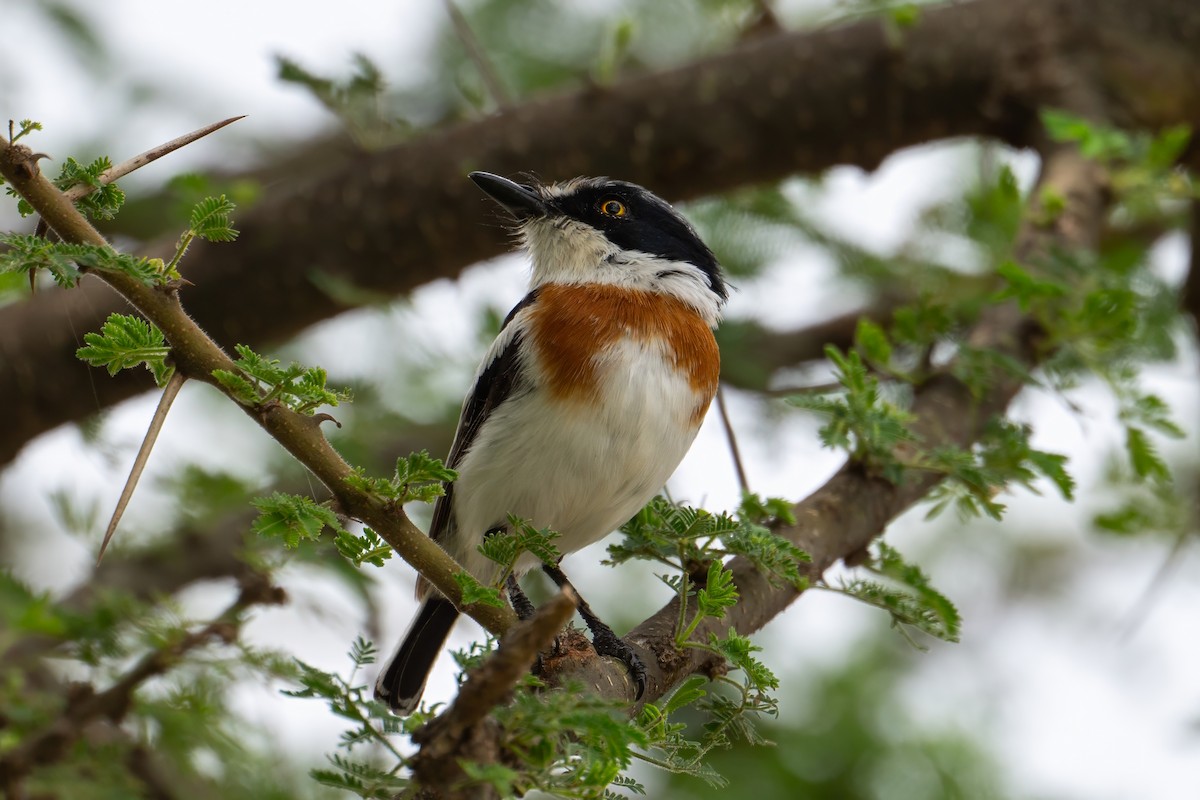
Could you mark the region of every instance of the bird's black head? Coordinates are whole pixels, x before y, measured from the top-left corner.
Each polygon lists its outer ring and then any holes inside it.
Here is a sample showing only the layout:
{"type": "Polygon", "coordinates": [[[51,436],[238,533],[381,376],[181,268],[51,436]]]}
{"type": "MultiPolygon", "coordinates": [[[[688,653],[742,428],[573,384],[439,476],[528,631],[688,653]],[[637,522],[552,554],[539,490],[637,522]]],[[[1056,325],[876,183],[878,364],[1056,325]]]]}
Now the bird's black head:
{"type": "Polygon", "coordinates": [[[587,269],[589,260],[593,265],[617,267],[639,267],[649,279],[670,277],[674,265],[694,267],[704,277],[708,288],[722,303],[729,294],[716,258],[689,223],[671,205],[638,184],[604,178],[578,178],[558,184],[518,183],[489,173],[473,172],[469,177],[520,222],[535,260],[535,271],[555,269],[553,265],[539,265],[539,256],[554,258],[566,267],[575,263],[577,250],[581,261],[572,271],[587,269]]]}

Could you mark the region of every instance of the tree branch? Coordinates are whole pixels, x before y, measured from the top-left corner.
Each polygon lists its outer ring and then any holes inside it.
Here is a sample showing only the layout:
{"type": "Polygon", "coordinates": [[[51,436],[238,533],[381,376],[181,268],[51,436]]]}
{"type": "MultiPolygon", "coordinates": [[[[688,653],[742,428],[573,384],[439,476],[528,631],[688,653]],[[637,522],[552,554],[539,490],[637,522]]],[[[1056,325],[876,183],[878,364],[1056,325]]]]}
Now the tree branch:
{"type": "MultiPolygon", "coordinates": [[[[1085,65],[1114,106],[1112,122],[1132,128],[1187,123],[1199,130],[1200,8],[1190,0],[979,0],[922,10],[918,22],[897,40],[878,19],[832,28],[755,38],[737,49],[679,68],[523,104],[503,113],[322,170],[319,150],[304,182],[268,196],[238,221],[243,233],[236,248],[198,248],[188,262],[187,306],[201,325],[222,345],[279,341],[347,307],[321,289],[320,274],[372,291],[398,295],[435,278],[456,276],[464,267],[503,250],[505,240],[480,222],[483,203],[462,176],[474,168],[506,173],[530,170],[548,178],[604,173],[644,183],[671,200],[685,199],[844,163],[871,168],[899,148],[954,136],[988,136],[1018,147],[1028,145],[1039,107],[1059,102],[1074,78],[1060,68],[1065,61],[1085,65]]],[[[9,459],[33,436],[150,388],[150,381],[133,373],[102,381],[74,358],[77,331],[95,330],[120,303],[94,284],[70,293],[50,291],[0,311],[0,397],[23,398],[0,431],[0,464],[9,459]]]]}
{"type": "MultiPolygon", "coordinates": [[[[401,509],[349,483],[353,470],[332,447],[320,428],[322,415],[310,417],[294,411],[275,401],[240,407],[326,485],[346,514],[373,527],[403,559],[412,565],[461,610],[494,634],[501,634],[516,620],[512,610],[478,603],[461,608],[461,590],[453,577],[462,568],[411,522],[401,509]]],[[[149,286],[122,272],[106,271],[98,274],[162,331],[171,347],[171,358],[179,374],[213,385],[236,403],[237,399],[212,376],[217,369],[237,373],[239,368],[184,311],[173,287],[149,286]]],[[[0,140],[0,173],[34,208],[65,241],[107,247],[107,243],[56,187],[40,174],[35,155],[26,146],[0,140]]]]}
{"type": "Polygon", "coordinates": [[[488,797],[486,787],[480,795],[474,787],[464,792],[458,788],[466,778],[461,766],[463,758],[480,763],[496,762],[498,754],[496,737],[499,732],[494,722],[486,719],[493,709],[508,698],[517,682],[528,673],[541,651],[547,649],[575,612],[579,598],[571,587],[565,586],[561,591],[539,607],[531,617],[515,625],[504,638],[496,651],[479,667],[470,673],[450,707],[413,734],[413,741],[421,747],[413,762],[413,772],[422,788],[433,791],[444,798],[488,797]]]}

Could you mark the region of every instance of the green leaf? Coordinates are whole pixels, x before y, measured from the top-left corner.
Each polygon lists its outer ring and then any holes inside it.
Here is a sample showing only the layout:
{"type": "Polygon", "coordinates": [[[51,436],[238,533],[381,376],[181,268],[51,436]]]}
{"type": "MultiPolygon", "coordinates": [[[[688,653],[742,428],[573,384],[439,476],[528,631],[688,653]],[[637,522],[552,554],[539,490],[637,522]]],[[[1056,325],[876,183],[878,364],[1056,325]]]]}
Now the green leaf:
{"type": "Polygon", "coordinates": [[[236,373],[221,369],[215,369],[212,374],[219,384],[227,390],[236,401],[243,405],[250,406],[256,405],[261,399],[260,393],[252,383],[242,376],[236,373]]]}
{"type": "Polygon", "coordinates": [[[1052,481],[1066,500],[1074,500],[1075,480],[1065,469],[1068,458],[1063,455],[1030,449],[1026,456],[1032,466],[1043,475],[1052,481]]]}
{"type": "Polygon", "coordinates": [[[961,618],[954,604],[931,586],[927,577],[919,568],[904,561],[896,550],[881,542],[876,542],[874,554],[868,568],[876,574],[898,584],[902,589],[875,581],[855,579],[830,588],[888,612],[896,626],[911,626],[944,641],[957,642],[961,628],[961,618]]]}
{"type": "Polygon", "coordinates": [[[704,687],[708,684],[708,679],[703,676],[695,675],[686,679],[671,695],[663,709],[663,714],[670,714],[694,703],[704,697],[707,693],[704,687]]]}
{"type": "Polygon", "coordinates": [[[930,345],[949,335],[954,327],[955,321],[948,307],[929,298],[923,298],[915,304],[899,308],[894,313],[891,327],[893,336],[897,342],[921,347],[930,345]]]}
{"type": "Polygon", "coordinates": [[[961,616],[953,603],[930,585],[929,579],[919,567],[906,562],[897,550],[882,542],[876,542],[876,556],[871,565],[872,569],[880,575],[908,587],[913,593],[913,599],[922,611],[916,614],[914,624],[924,631],[947,641],[957,642],[961,628],[961,616]]]}
{"type": "Polygon", "coordinates": [[[1066,210],[1066,198],[1054,187],[1042,186],[1038,194],[1038,201],[1032,210],[1032,217],[1034,224],[1044,227],[1048,227],[1056,222],[1066,210]]]}
{"type": "Polygon", "coordinates": [[[1079,141],[1090,134],[1091,126],[1085,120],[1061,110],[1051,109],[1043,109],[1040,113],[1042,123],[1047,132],[1053,140],[1062,142],[1071,141],[1079,141]]]}
{"type": "Polygon", "coordinates": [[[697,591],[697,617],[706,617],[723,618],[726,609],[736,604],[738,597],[738,592],[733,580],[733,572],[724,568],[720,562],[714,561],[710,566],[708,571],[706,585],[697,591]]]}
{"type": "Polygon", "coordinates": [[[370,764],[334,754],[328,757],[335,770],[319,769],[310,770],[309,774],[317,783],[375,800],[384,800],[397,794],[410,785],[409,781],[392,770],[381,769],[370,764]]]}
{"type": "Polygon", "coordinates": [[[778,688],[778,678],[763,664],[753,657],[754,653],[763,651],[761,647],[754,645],[749,638],[738,635],[736,631],[730,630],[724,639],[720,639],[710,634],[710,642],[730,663],[734,667],[743,671],[747,678],[751,687],[758,691],[765,692],[778,688]]]}
{"type": "Polygon", "coordinates": [[[1035,277],[1013,261],[1005,261],[996,268],[997,275],[1005,281],[1007,286],[997,294],[996,300],[1016,299],[1022,310],[1027,312],[1036,303],[1052,298],[1060,297],[1066,294],[1066,286],[1061,283],[1035,277]]]}
{"type": "Polygon", "coordinates": [[[306,368],[294,362],[285,367],[277,360],[261,356],[245,345],[239,344],[234,347],[239,356],[235,362],[241,374],[226,370],[213,370],[213,377],[241,404],[251,406],[271,402],[279,402],[296,412],[311,415],[321,405],[336,406],[350,398],[347,390],[331,390],[326,387],[326,372],[318,367],[306,368]]]}
{"type": "Polygon", "coordinates": [[[1129,503],[1113,511],[1099,514],[1093,518],[1093,524],[1098,528],[1109,533],[1124,535],[1141,534],[1150,527],[1150,517],[1139,504],[1129,503]]]}
{"type": "Polygon", "coordinates": [[[446,493],[443,483],[457,478],[457,472],[444,466],[443,462],[430,456],[425,450],[398,459],[393,476],[388,479],[367,477],[361,467],[345,480],[350,486],[375,495],[399,506],[412,501],[430,502],[446,493]]]}
{"type": "Polygon", "coordinates": [[[462,759],[459,763],[471,782],[488,786],[498,795],[504,797],[512,796],[514,792],[514,786],[521,776],[520,772],[504,765],[495,763],[482,764],[462,759]]]}
{"type": "Polygon", "coordinates": [[[776,586],[787,584],[799,590],[806,588],[808,581],[799,571],[799,563],[811,562],[811,557],[790,541],[759,525],[746,524],[735,531],[724,534],[721,541],[726,552],[744,557],[751,561],[759,572],[765,575],[770,583],[776,586]]]}
{"type": "Polygon", "coordinates": [[[259,515],[252,524],[252,529],[259,535],[281,539],[287,548],[294,549],[304,540],[315,541],[327,526],[337,533],[345,532],[333,510],[307,497],[276,492],[267,497],[254,498],[250,503],[260,511],[259,515]]]}
{"type": "Polygon", "coordinates": [[[38,592],[6,571],[0,571],[0,620],[4,621],[6,627],[25,634],[42,635],[57,638],[71,635],[70,625],[48,592],[38,592]]]}
{"type": "Polygon", "coordinates": [[[894,482],[900,480],[901,472],[893,451],[900,443],[916,441],[915,435],[908,428],[912,415],[884,399],[880,394],[878,381],[868,373],[866,365],[855,350],[845,354],[830,344],[825,351],[828,358],[834,363],[837,380],[846,389],[840,397],[806,394],[788,398],[791,404],[820,414],[828,418],[819,433],[823,445],[832,449],[844,449],[853,458],[878,469],[886,477],[894,482]]]}
{"type": "Polygon", "coordinates": [[[486,586],[481,583],[467,572],[456,572],[453,577],[462,592],[462,605],[479,604],[499,608],[504,608],[506,604],[501,593],[498,589],[486,586]]]}
{"type": "Polygon", "coordinates": [[[364,145],[376,148],[392,141],[405,132],[405,123],[388,113],[389,105],[384,97],[387,87],[381,69],[365,55],[356,52],[353,57],[354,70],[349,76],[336,79],[313,73],[294,60],[286,57],[277,57],[278,76],[281,81],[290,82],[304,87],[322,104],[339,117],[349,130],[364,145]]]}
{"type": "Polygon", "coordinates": [[[998,520],[1002,518],[1005,506],[995,500],[997,494],[1015,484],[1023,486],[1036,493],[1036,480],[1040,474],[1049,479],[1067,500],[1073,499],[1074,480],[1066,470],[1066,456],[1034,449],[1029,440],[1031,432],[1029,427],[998,418],[988,422],[979,441],[969,451],[947,446],[920,453],[920,464],[924,468],[944,473],[948,479],[935,487],[928,497],[934,504],[927,517],[931,519],[954,502],[961,518],[966,519],[984,514],[998,520]]]}
{"type": "Polygon", "coordinates": [[[237,206],[223,194],[216,197],[207,197],[195,204],[190,214],[189,221],[190,230],[197,236],[211,242],[228,242],[236,239],[238,232],[232,225],[230,215],[237,206]]]}
{"type": "Polygon", "coordinates": [[[161,261],[118,253],[106,246],[54,242],[32,235],[0,233],[0,242],[9,246],[9,250],[0,254],[0,272],[11,271],[25,273],[46,268],[61,287],[72,288],[78,283],[81,268],[126,274],[147,285],[155,285],[159,283],[161,261]]]}
{"type": "Polygon", "coordinates": [[[0,243],[8,245],[9,249],[0,253],[0,272],[29,273],[44,269],[50,273],[56,284],[64,288],[72,288],[77,284],[81,274],[73,259],[65,253],[53,243],[45,239],[31,235],[7,233],[0,233],[0,243]]]}
{"type": "Polygon", "coordinates": [[[1125,422],[1136,422],[1147,426],[1171,438],[1180,439],[1185,438],[1185,433],[1170,417],[1170,408],[1164,400],[1154,394],[1143,394],[1136,390],[1132,392],[1122,392],[1122,407],[1118,417],[1125,422]]]}
{"type": "Polygon", "coordinates": [[[1131,484],[1118,472],[1112,476],[1114,491],[1119,493],[1120,505],[1113,510],[1096,515],[1093,521],[1097,529],[1115,534],[1129,536],[1144,536],[1154,534],[1165,534],[1175,541],[1181,542],[1195,529],[1195,512],[1194,497],[1186,491],[1180,491],[1173,483],[1162,481],[1131,484]]]}
{"type": "Polygon", "coordinates": [[[335,537],[335,545],[340,553],[356,566],[361,566],[365,563],[378,567],[382,567],[385,561],[391,558],[394,551],[375,531],[368,527],[361,536],[356,536],[348,531],[343,530],[338,532],[335,537]]]}
{"type": "Polygon", "coordinates": [[[501,566],[504,574],[510,572],[521,555],[527,552],[532,554],[545,564],[555,565],[563,556],[553,543],[560,534],[547,528],[537,529],[526,521],[509,514],[507,529],[489,532],[477,549],[483,555],[501,566]]]}
{"type": "Polygon", "coordinates": [[[17,130],[11,135],[10,144],[14,143],[23,137],[34,131],[43,131],[43,125],[39,122],[27,119],[19,121],[17,130]]]}
{"type": "Polygon", "coordinates": [[[1153,169],[1165,170],[1174,167],[1186,149],[1192,138],[1192,130],[1185,124],[1165,128],[1150,140],[1145,157],[1147,165],[1153,169]]]}
{"type": "Polygon", "coordinates": [[[709,552],[717,538],[738,530],[743,524],[725,514],[716,515],[704,510],[675,505],[660,496],[655,498],[621,529],[625,536],[623,542],[608,547],[609,558],[606,563],[616,564],[635,558],[648,559],[680,566],[684,564],[698,564],[712,560],[709,552]]]}
{"type": "Polygon", "coordinates": [[[957,631],[952,631],[946,627],[945,621],[935,610],[913,594],[874,581],[855,580],[840,586],[842,592],[862,602],[886,611],[890,614],[895,625],[908,625],[940,639],[953,642],[957,641],[957,631]]]}
{"type": "Polygon", "coordinates": [[[89,332],[84,335],[85,346],[76,350],[76,356],[92,366],[107,368],[110,375],[114,375],[120,370],[144,364],[154,377],[158,386],[163,387],[173,372],[173,367],[166,365],[165,360],[170,350],[161,331],[148,322],[137,317],[113,313],[109,316],[99,333],[89,332]]]}
{"type": "Polygon", "coordinates": [[[1147,435],[1141,428],[1134,426],[1127,426],[1126,433],[1126,448],[1131,466],[1138,477],[1143,480],[1148,479],[1166,482],[1170,480],[1171,475],[1169,467],[1159,455],[1156,448],[1147,435]]]}
{"type": "Polygon", "coordinates": [[[795,525],[796,519],[791,502],[785,498],[763,498],[754,493],[746,492],[742,496],[742,500],[737,513],[738,519],[748,523],[765,526],[770,526],[777,522],[786,525],[795,525]]]}
{"type": "Polygon", "coordinates": [[[867,360],[885,367],[890,363],[892,356],[892,347],[884,330],[874,322],[864,317],[858,320],[855,335],[856,346],[867,360]]]}
{"type": "Polygon", "coordinates": [[[620,17],[611,25],[611,30],[602,41],[600,51],[592,71],[597,85],[611,84],[615,79],[622,61],[626,56],[636,30],[636,22],[628,17],[620,17]]]}
{"type": "Polygon", "coordinates": [[[77,208],[89,218],[105,220],[114,218],[124,203],[126,194],[114,183],[103,183],[99,177],[113,166],[108,157],[99,157],[85,167],[73,158],[68,157],[62,167],[59,176],[54,182],[59,189],[64,191],[78,185],[88,186],[93,191],[76,201],[77,208]]]}
{"type": "Polygon", "coordinates": [[[356,637],[348,654],[355,668],[360,668],[374,663],[378,654],[376,646],[371,642],[364,639],[361,635],[356,637]]]}
{"type": "Polygon", "coordinates": [[[1071,142],[1077,144],[1085,157],[1106,161],[1130,157],[1134,151],[1133,139],[1123,131],[1092,123],[1084,118],[1065,111],[1052,109],[1043,109],[1040,116],[1044,127],[1053,140],[1061,142],[1071,142]]]}
{"type": "Polygon", "coordinates": [[[401,504],[415,500],[423,502],[432,502],[435,498],[444,494],[444,483],[456,480],[458,476],[457,472],[445,466],[441,459],[432,458],[427,451],[423,450],[397,460],[395,475],[392,482],[397,491],[394,499],[401,504]]]}

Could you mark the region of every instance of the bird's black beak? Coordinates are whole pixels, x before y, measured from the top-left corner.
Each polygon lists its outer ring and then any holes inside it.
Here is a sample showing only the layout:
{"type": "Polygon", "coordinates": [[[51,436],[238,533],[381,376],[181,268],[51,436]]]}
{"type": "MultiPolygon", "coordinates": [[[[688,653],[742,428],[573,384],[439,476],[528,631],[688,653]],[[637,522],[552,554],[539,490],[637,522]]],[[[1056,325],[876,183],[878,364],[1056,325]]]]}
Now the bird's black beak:
{"type": "Polygon", "coordinates": [[[546,205],[538,193],[528,186],[517,183],[503,177],[487,172],[476,171],[469,173],[470,179],[490,197],[518,220],[523,220],[535,216],[543,216],[546,212],[546,205]]]}

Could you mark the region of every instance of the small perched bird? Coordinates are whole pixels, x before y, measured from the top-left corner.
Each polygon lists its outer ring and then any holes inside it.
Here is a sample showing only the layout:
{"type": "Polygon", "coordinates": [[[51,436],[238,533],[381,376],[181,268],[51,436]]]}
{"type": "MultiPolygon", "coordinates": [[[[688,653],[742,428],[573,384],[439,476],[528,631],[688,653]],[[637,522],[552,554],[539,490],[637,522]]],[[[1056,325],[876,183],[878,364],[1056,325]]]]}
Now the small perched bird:
{"type": "MultiPolygon", "coordinates": [[[[459,473],[436,504],[429,535],[481,582],[491,583],[500,568],[476,550],[486,535],[506,528],[510,514],[561,534],[555,543],[564,555],[592,544],[627,521],[665,485],[694,440],[718,385],[719,355],[713,332],[728,294],[717,260],[689,223],[666,202],[638,185],[604,178],[579,178],[552,185],[522,184],[485,172],[472,172],[470,178],[513,217],[532,260],[531,290],[512,310],[484,358],[465,402],[447,464],[459,473]]],[[[459,613],[454,606],[423,580],[417,584],[422,606],[394,655],[378,677],[374,694],[400,714],[416,708],[430,671],[459,613]]],[[[645,672],[635,653],[581,602],[580,608],[598,653],[618,657],[629,666],[641,694],[645,672]]],[[[506,587],[517,614],[526,618],[534,608],[511,575],[506,587]]],[[[519,576],[540,563],[527,553],[515,565],[519,576]]],[[[560,587],[567,579],[555,565],[542,567],[560,587]]]]}

